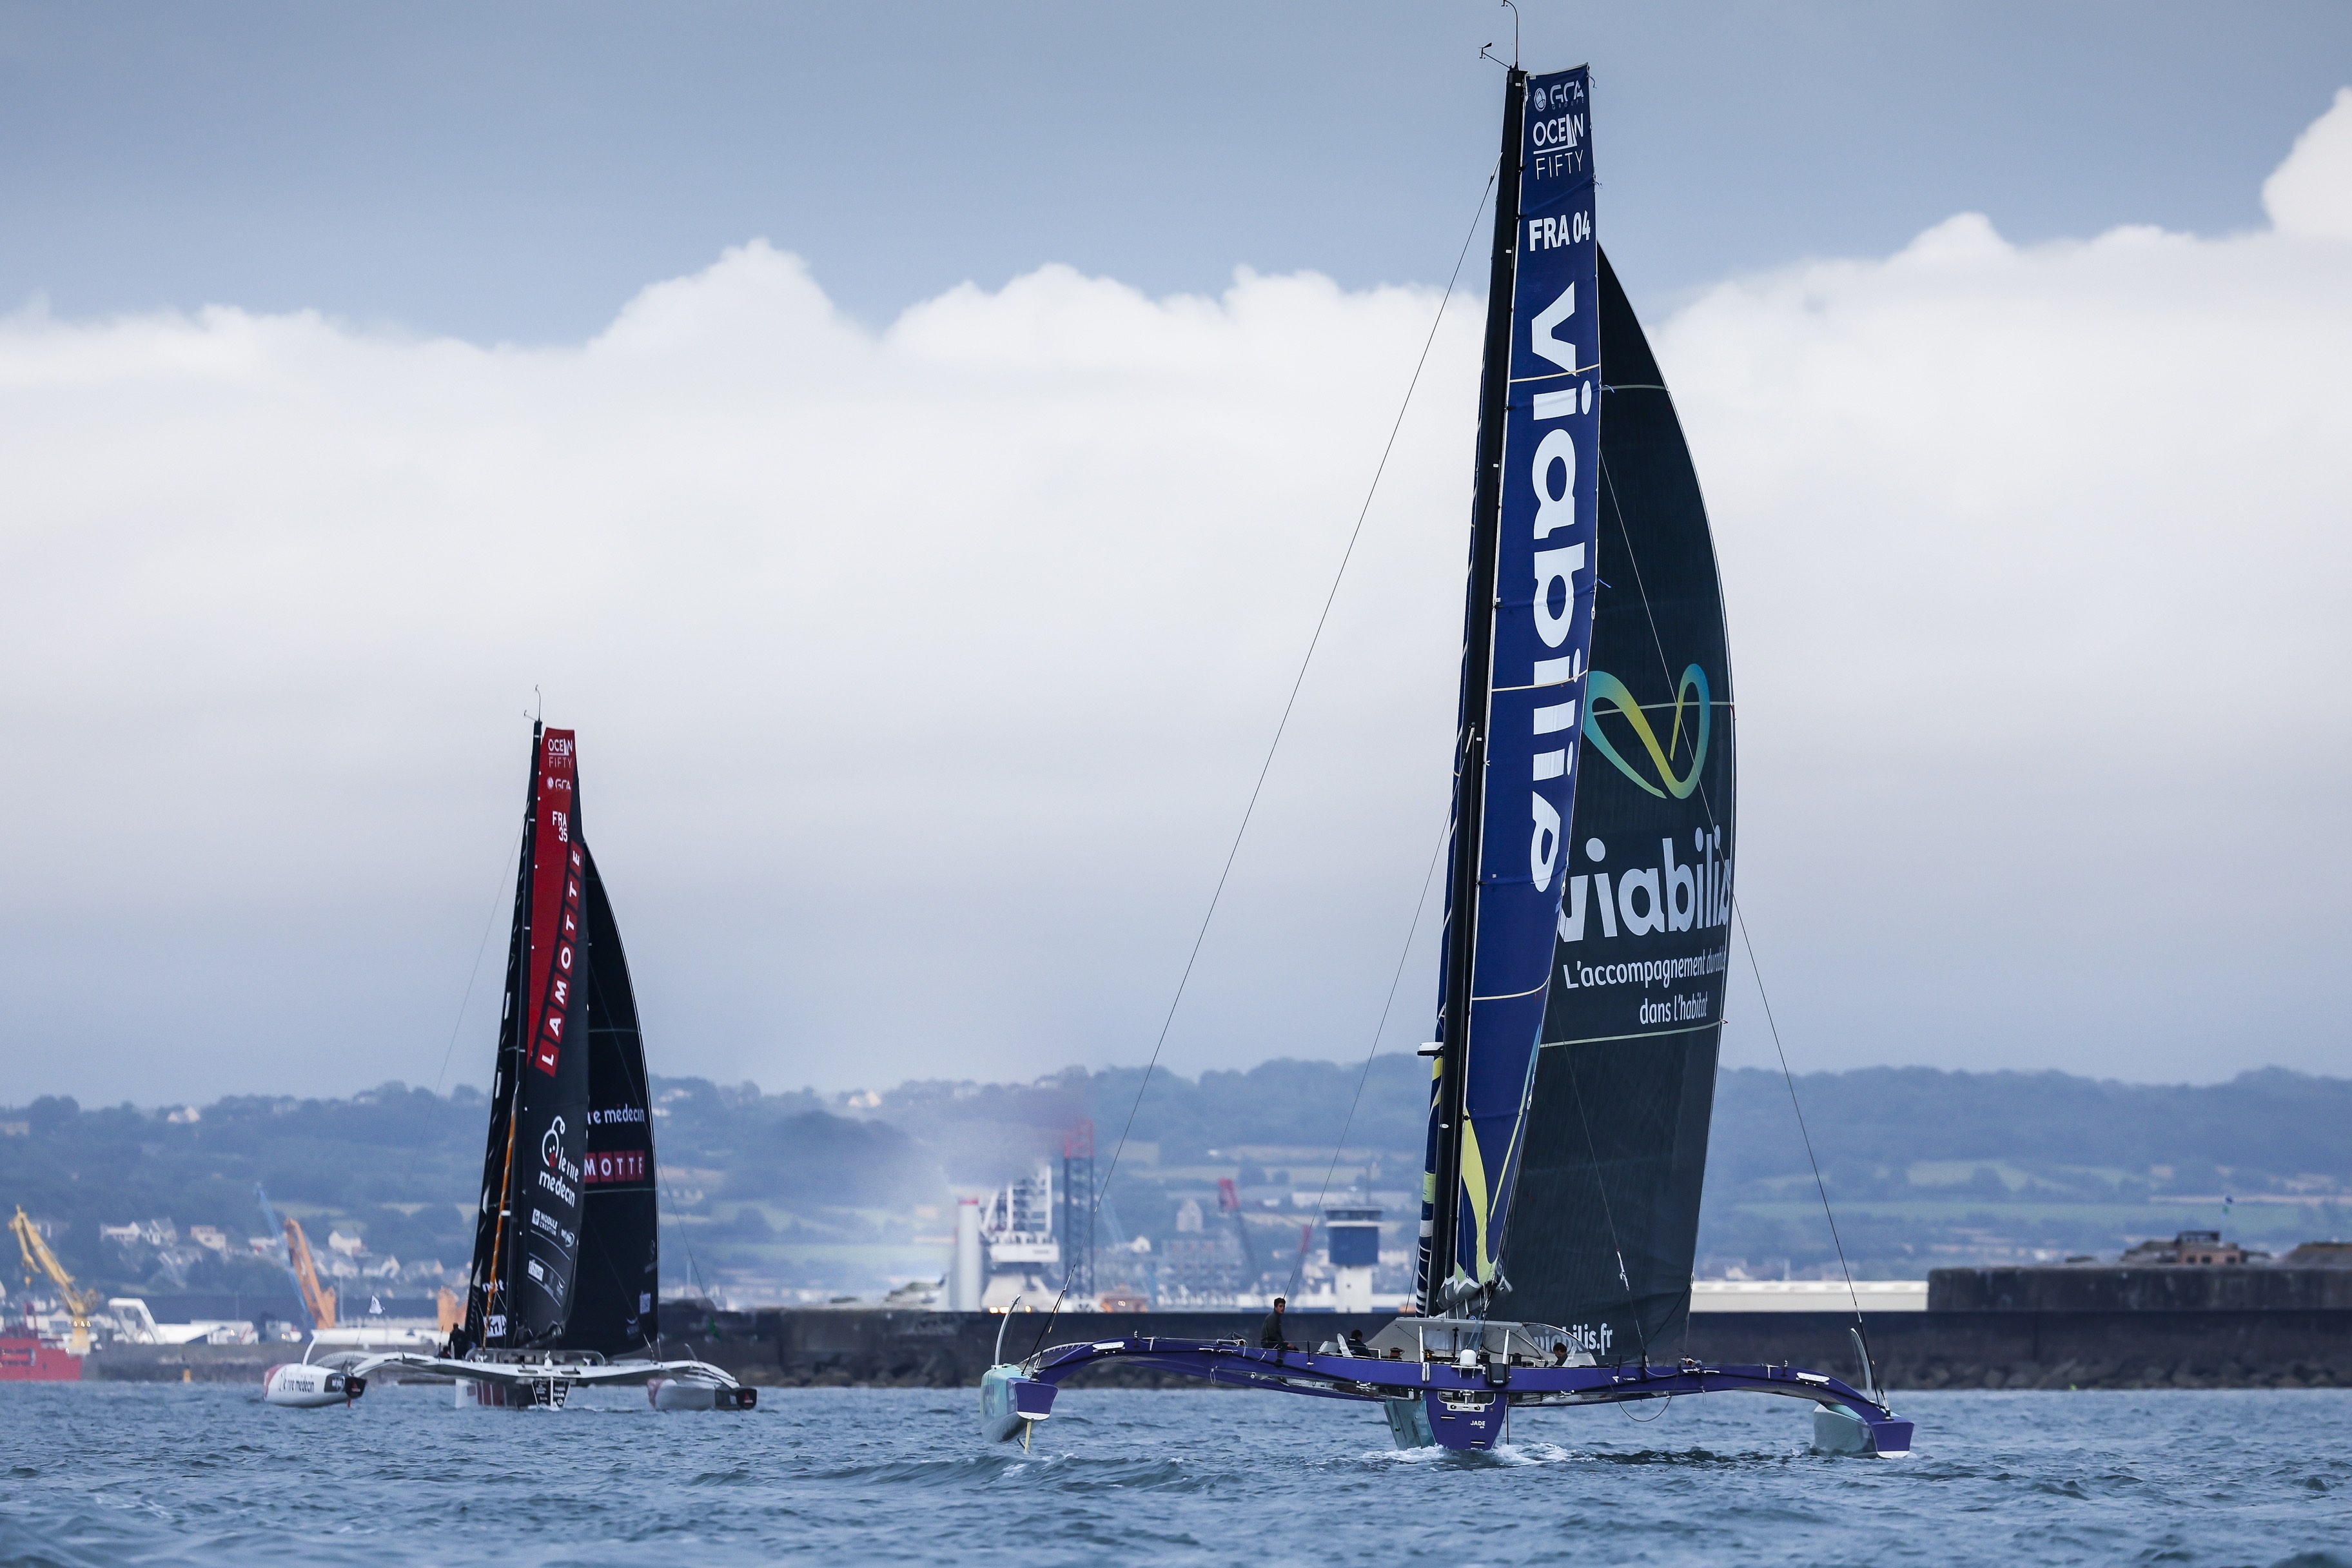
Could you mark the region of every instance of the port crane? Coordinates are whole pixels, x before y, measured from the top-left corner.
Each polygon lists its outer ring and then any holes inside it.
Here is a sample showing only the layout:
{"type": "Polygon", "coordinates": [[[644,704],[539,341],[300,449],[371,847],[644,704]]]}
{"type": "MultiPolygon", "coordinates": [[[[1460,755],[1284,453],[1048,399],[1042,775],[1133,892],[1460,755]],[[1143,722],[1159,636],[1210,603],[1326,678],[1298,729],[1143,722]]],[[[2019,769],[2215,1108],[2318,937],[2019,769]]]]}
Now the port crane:
{"type": "Polygon", "coordinates": [[[321,1285],[307,1238],[299,1223],[291,1215],[280,1217],[268,1200],[263,1188],[257,1183],[256,1194],[269,1227],[282,1231],[281,1258],[312,1321],[314,1331],[336,1327],[338,1305],[336,1294],[321,1285]]]}
{"type": "Polygon", "coordinates": [[[85,1355],[90,1349],[90,1321],[104,1302],[99,1291],[82,1289],[58,1259],[39,1230],[19,1205],[9,1225],[23,1256],[28,1289],[37,1274],[46,1277],[68,1312],[72,1330],[68,1348],[74,1355],[85,1355]]]}

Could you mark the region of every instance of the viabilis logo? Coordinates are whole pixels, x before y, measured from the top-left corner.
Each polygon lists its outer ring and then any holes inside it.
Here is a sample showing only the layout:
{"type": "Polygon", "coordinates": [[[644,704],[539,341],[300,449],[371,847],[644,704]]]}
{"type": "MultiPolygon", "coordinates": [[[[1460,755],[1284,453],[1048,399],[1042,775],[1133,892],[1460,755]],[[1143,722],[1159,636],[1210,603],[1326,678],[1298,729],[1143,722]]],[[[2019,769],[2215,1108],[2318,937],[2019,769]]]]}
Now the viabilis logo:
{"type": "Polygon", "coordinates": [[[1587,718],[1582,727],[1583,736],[1627,778],[1652,796],[1687,799],[1696,789],[1706,754],[1711,727],[1711,691],[1702,668],[1694,663],[1685,668],[1675,687],[1668,734],[1663,745],[1644,710],[1623,682],[1596,668],[1589,673],[1587,718]],[[1605,703],[1626,721],[1655,770],[1658,783],[1653,783],[1618,751],[1602,728],[1601,710],[1605,703]],[[1673,760],[1682,742],[1685,712],[1695,688],[1696,710],[1687,772],[1677,775],[1673,760]]]}

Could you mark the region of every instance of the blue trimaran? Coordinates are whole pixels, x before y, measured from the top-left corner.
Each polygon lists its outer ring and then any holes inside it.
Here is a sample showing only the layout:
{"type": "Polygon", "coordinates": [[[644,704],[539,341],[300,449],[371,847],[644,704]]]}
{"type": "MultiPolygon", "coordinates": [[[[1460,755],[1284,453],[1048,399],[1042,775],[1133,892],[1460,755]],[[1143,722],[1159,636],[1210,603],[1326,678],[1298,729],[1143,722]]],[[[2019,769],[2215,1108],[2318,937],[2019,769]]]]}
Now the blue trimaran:
{"type": "Polygon", "coordinates": [[[1595,238],[1589,68],[1535,77],[1512,68],[1507,88],[1480,404],[1444,941],[1422,1216],[1417,1314],[1401,1315],[1357,1353],[1335,1340],[1310,1352],[1229,1341],[1119,1338],[1053,1345],[990,1369],[982,1394],[988,1435],[1025,1439],[1068,1376],[1111,1363],[1231,1384],[1381,1405],[1399,1447],[1484,1450],[1506,1440],[1515,1408],[1631,1402],[1731,1390],[1789,1395],[1815,1405],[1815,1444],[1840,1452],[1905,1454],[1914,1429],[1885,1404],[1862,1341],[1864,1388],[1789,1364],[1706,1364],[1683,1354],[1733,914],[1735,713],[1719,578],[1698,485],[1670,397],[1636,319],[1595,238]]]}

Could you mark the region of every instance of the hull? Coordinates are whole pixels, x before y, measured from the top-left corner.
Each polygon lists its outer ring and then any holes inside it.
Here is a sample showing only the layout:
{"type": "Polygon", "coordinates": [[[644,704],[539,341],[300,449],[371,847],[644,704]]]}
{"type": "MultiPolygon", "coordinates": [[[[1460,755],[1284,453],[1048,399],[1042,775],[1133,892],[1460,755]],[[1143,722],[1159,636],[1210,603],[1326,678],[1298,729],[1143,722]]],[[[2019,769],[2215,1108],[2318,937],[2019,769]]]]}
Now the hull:
{"type": "Polygon", "coordinates": [[[1503,1397],[1490,1393],[1465,1390],[1447,1392],[1433,1391],[1416,1397],[1386,1397],[1381,1401],[1396,1448],[1405,1451],[1432,1447],[1461,1451],[1486,1451],[1508,1438],[1508,1404],[1503,1397]]]}
{"type": "Polygon", "coordinates": [[[28,1335],[0,1336],[0,1382],[79,1382],[82,1375],[82,1359],[62,1348],[43,1343],[37,1338],[28,1335]]]}
{"type": "Polygon", "coordinates": [[[1423,1396],[1422,1412],[1433,1445],[1454,1451],[1487,1451],[1507,1437],[1509,1405],[1502,1395],[1490,1390],[1460,1390],[1449,1392],[1433,1391],[1423,1396]]]}
{"type": "Polygon", "coordinates": [[[1006,1441],[1018,1437],[1026,1447],[1033,1426],[1049,1417],[1057,1386],[1024,1376],[1017,1366],[1001,1363],[986,1372],[982,1387],[982,1420],[983,1434],[992,1441],[1006,1441]]]}
{"type": "Polygon", "coordinates": [[[1813,1415],[1813,1448],[1825,1453],[1878,1457],[1907,1456],[1914,1426],[1906,1422],[1881,1424],[1899,1429],[1891,1436],[1843,1408],[1818,1406],[1813,1415]]]}
{"type": "Polygon", "coordinates": [[[1427,1413],[1424,1398],[1385,1398],[1381,1402],[1396,1449],[1406,1451],[1437,1446],[1427,1413]]]}
{"type": "Polygon", "coordinates": [[[271,1405],[297,1408],[319,1408],[351,1405],[364,1394],[366,1384],[364,1378],[351,1375],[341,1369],[308,1363],[277,1365],[266,1370],[263,1380],[264,1400],[271,1405]]]}
{"type": "Polygon", "coordinates": [[[649,1404],[657,1411],[749,1410],[756,1407],[756,1389],[742,1386],[730,1387],[691,1379],[653,1379],[646,1384],[649,1404]]]}

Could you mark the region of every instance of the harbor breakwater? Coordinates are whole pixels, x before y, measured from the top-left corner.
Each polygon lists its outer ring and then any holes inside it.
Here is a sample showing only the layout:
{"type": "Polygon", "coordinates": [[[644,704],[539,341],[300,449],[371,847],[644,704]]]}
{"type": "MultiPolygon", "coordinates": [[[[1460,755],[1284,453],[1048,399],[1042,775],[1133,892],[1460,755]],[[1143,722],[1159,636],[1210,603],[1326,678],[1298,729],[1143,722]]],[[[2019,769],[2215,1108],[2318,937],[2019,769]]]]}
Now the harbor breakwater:
{"type": "MultiPolygon", "coordinates": [[[[1891,1389],[1977,1388],[2352,1387],[2352,1310],[1932,1310],[1864,1314],[1864,1325],[1883,1381],[1891,1389]]],[[[1008,1356],[1025,1355],[1045,1325],[1044,1317],[866,1309],[814,1309],[740,1312],[666,1306],[665,1353],[704,1358],[760,1386],[971,1386],[992,1363],[1001,1327],[1008,1356]]],[[[1792,1362],[1853,1380],[1858,1373],[1851,1312],[1710,1312],[1693,1315],[1687,1338],[1656,1353],[1664,1364],[1684,1354],[1708,1362],[1792,1362]]],[[[84,1375],[96,1380],[258,1382],[266,1365],[299,1356],[295,1347],[284,1345],[108,1346],[89,1357],[84,1375]]],[[[1260,1313],[1062,1313],[1045,1337],[1048,1343],[1137,1336],[1255,1341],[1260,1313]]],[[[1290,1321],[1293,1342],[1311,1346],[1358,1327],[1371,1334],[1390,1321],[1387,1315],[1297,1314],[1290,1321]]],[[[1080,1375],[1098,1386],[1198,1386],[1187,1381],[1113,1364],[1080,1375]]]]}

